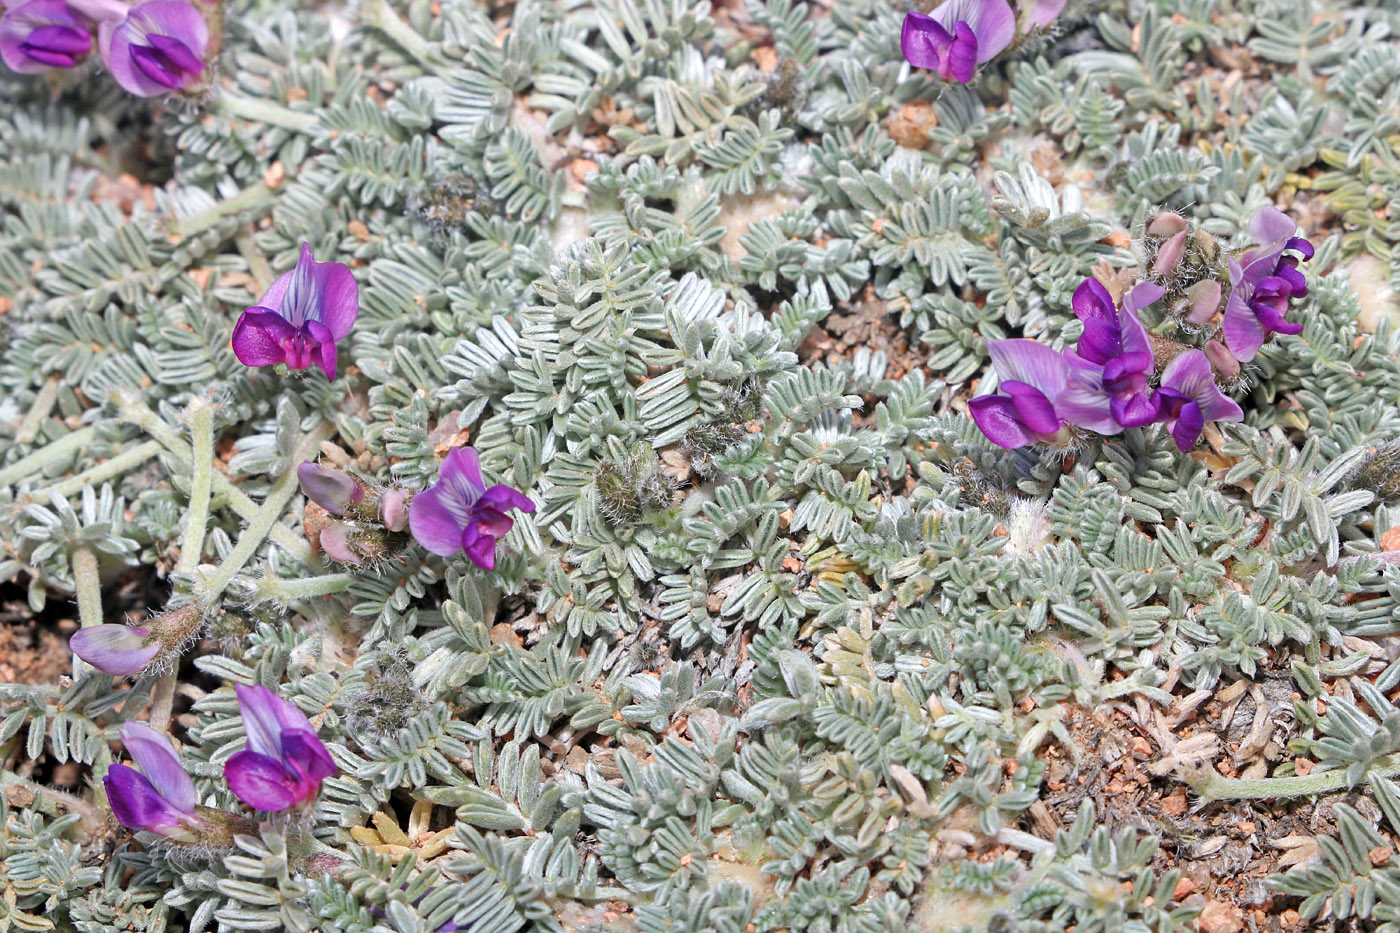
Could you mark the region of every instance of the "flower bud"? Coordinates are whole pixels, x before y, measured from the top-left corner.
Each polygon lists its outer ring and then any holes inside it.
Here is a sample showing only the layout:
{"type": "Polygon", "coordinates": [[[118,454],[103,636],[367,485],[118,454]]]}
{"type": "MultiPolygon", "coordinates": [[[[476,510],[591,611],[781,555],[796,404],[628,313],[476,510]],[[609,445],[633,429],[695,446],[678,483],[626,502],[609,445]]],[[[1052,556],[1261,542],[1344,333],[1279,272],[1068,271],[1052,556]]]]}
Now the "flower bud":
{"type": "Polygon", "coordinates": [[[1208,341],[1204,351],[1206,356],[1220,377],[1221,381],[1228,385],[1233,383],[1239,378],[1241,370],[1240,363],[1230,351],[1219,341],[1213,339],[1208,341]]]}
{"type": "Polygon", "coordinates": [[[1164,211],[1154,216],[1147,225],[1146,232],[1151,236],[1172,237],[1185,232],[1188,228],[1188,223],[1182,216],[1174,212],[1164,211]]]}
{"type": "Polygon", "coordinates": [[[143,626],[104,624],[82,628],[70,638],[69,646],[73,653],[92,666],[112,676],[131,676],[140,673],[160,657],[179,650],[197,634],[203,623],[203,612],[192,604],[152,616],[143,626]]]}
{"type": "Polygon", "coordinates": [[[1214,316],[1219,308],[1222,294],[1221,282],[1214,280],[1203,280],[1190,287],[1185,293],[1188,304],[1185,319],[1189,323],[1201,324],[1209,322],[1214,316]]]}
{"type": "Polygon", "coordinates": [[[339,563],[354,566],[360,566],[364,561],[350,546],[350,537],[354,529],[344,523],[336,522],[323,529],[320,534],[319,541],[321,548],[326,555],[339,563]]]}
{"type": "Polygon", "coordinates": [[[332,514],[341,515],[352,505],[361,502],[365,496],[365,490],[356,479],[344,473],[330,470],[312,461],[304,461],[298,468],[298,477],[302,493],[332,514]]]}
{"type": "Polygon", "coordinates": [[[1188,235],[1187,231],[1182,230],[1163,243],[1159,248],[1151,270],[1155,275],[1164,276],[1170,273],[1180,262],[1184,254],[1188,235]]]}
{"type": "Polygon", "coordinates": [[[392,532],[402,532],[408,528],[409,514],[409,504],[413,494],[407,490],[395,487],[385,490],[380,497],[380,518],[386,529],[392,532]]]}

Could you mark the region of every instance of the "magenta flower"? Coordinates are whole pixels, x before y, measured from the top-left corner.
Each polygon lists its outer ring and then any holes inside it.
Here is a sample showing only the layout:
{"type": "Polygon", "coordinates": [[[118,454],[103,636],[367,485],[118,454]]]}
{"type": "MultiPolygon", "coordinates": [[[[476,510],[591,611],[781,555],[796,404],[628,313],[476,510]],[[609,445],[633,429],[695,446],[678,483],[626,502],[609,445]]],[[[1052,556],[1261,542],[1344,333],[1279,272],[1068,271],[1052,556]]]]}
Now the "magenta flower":
{"type": "Polygon", "coordinates": [[[989,341],[988,347],[1002,394],[976,397],[969,401],[969,410],[979,429],[996,445],[1012,449],[1038,442],[1059,443],[1067,439],[1065,428],[1067,420],[1056,408],[1057,401],[1066,389],[1070,369],[1064,357],[1049,347],[1027,338],[989,341]]]}
{"type": "Polygon", "coordinates": [[[314,799],[324,778],[334,775],[337,770],[333,760],[304,713],[266,687],[237,684],[235,689],[247,740],[247,748],[233,755],[224,765],[225,779],[236,797],[249,807],[266,811],[281,811],[314,799]]]}
{"type": "Polygon", "coordinates": [[[1015,15],[1006,0],[947,0],[928,15],[912,11],[905,15],[901,37],[901,46],[905,59],[915,67],[935,70],[943,79],[966,83],[971,80],[978,66],[992,59],[1007,47],[1015,36],[1015,15]]]}
{"type": "Polygon", "coordinates": [[[1067,389],[1057,403],[1057,409],[1067,420],[1103,434],[1117,434],[1122,428],[1142,426],[1157,419],[1157,406],[1147,392],[1147,380],[1154,367],[1154,356],[1145,330],[1136,312],[1165,295],[1163,287],[1149,282],[1140,283],[1126,294],[1121,311],[1117,310],[1107,289],[1095,279],[1086,279],[1075,291],[1072,302],[1075,313],[1085,325],[1075,351],[1064,353],[1070,369],[1067,389]]]}
{"type": "Polygon", "coordinates": [[[123,19],[103,21],[99,27],[99,50],[113,77],[125,90],[137,96],[150,97],[191,88],[200,82],[206,71],[204,60],[209,44],[209,30],[204,16],[187,0],[150,0],[131,8],[123,19]]]}
{"type": "Polygon", "coordinates": [[[1267,338],[1273,333],[1296,334],[1301,332],[1303,325],[1285,320],[1289,298],[1307,296],[1308,290],[1305,277],[1298,268],[1299,261],[1308,261],[1314,254],[1314,249],[1307,239],[1297,236],[1297,225],[1283,213],[1271,207],[1264,207],[1250,220],[1250,231],[1258,245],[1230,263],[1230,281],[1232,288],[1224,313],[1223,332],[1227,344],[1238,360],[1244,363],[1252,360],[1267,338]]]}
{"type": "Polygon", "coordinates": [[[80,629],[70,637],[69,648],[81,659],[103,673],[119,677],[136,675],[145,669],[166,647],[149,627],[112,624],[101,624],[80,629]]]}
{"type": "Polygon", "coordinates": [[[1223,394],[1215,383],[1210,362],[1204,351],[1193,349],[1176,356],[1165,368],[1156,394],[1160,408],[1159,419],[1166,423],[1180,450],[1185,452],[1195,445],[1206,423],[1214,421],[1243,421],[1243,411],[1237,403],[1223,394]]]}
{"type": "Polygon", "coordinates": [[[74,10],[63,0],[29,0],[5,11],[0,18],[0,57],[9,68],[18,73],[35,73],[51,68],[72,68],[89,53],[92,45],[91,26],[87,19],[74,10]]]}
{"type": "Polygon", "coordinates": [[[298,480],[303,494],[332,514],[341,515],[352,505],[361,502],[365,497],[365,490],[353,477],[341,472],[330,470],[313,461],[304,461],[298,468],[298,480]]]}
{"type": "Polygon", "coordinates": [[[195,787],[167,738],[144,723],[128,722],[121,728],[121,739],[138,768],[117,764],[110,765],[103,781],[110,805],[119,822],[129,829],[149,831],[175,842],[193,843],[199,840],[203,822],[196,814],[197,798],[195,787]]]}
{"type": "Polygon", "coordinates": [[[489,570],[494,568],[496,541],[510,530],[514,521],[504,513],[512,509],[533,513],[535,505],[527,496],[503,484],[486,487],[480,471],[478,452],[470,447],[452,449],[442,463],[438,481],[427,489],[416,494],[409,505],[409,527],[414,538],[427,550],[441,556],[449,556],[463,550],[477,566],[489,570]]]}
{"type": "Polygon", "coordinates": [[[348,335],[358,315],[359,305],[358,286],[348,267],[343,263],[315,261],[309,244],[303,243],[297,267],[277,279],[256,305],[245,310],[234,327],[232,346],[239,360],[249,366],[265,366],[285,363],[293,370],[305,369],[315,363],[332,382],[337,372],[336,342],[348,335]]]}

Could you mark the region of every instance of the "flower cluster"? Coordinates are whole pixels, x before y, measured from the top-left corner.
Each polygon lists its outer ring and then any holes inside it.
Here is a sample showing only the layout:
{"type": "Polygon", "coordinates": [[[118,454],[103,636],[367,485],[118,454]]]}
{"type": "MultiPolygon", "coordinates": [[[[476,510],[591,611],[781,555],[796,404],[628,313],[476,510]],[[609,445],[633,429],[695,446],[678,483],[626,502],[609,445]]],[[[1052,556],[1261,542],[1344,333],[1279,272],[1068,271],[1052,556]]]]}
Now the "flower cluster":
{"type": "MultiPolygon", "coordinates": [[[[909,12],[904,20],[901,37],[901,46],[904,57],[914,67],[932,70],[945,80],[966,83],[971,81],[978,67],[999,55],[1011,45],[1017,34],[1017,15],[1006,0],[946,0],[929,14],[909,12]]],[[[1021,19],[1026,30],[1042,29],[1050,25],[1062,11],[1066,0],[1035,0],[1022,10],[1021,19]]]]}
{"type": "MultiPolygon", "coordinates": [[[[257,831],[255,822],[241,815],[199,805],[196,788],[167,737],[144,723],[128,722],[121,729],[121,738],[136,767],[113,763],[102,780],[108,800],[117,820],[129,829],[149,831],[172,843],[228,848],[237,834],[257,831]]],[[[315,800],[322,780],[336,773],[336,765],[304,713],[266,687],[235,687],[247,737],[247,748],[233,755],[224,766],[224,776],[235,797],[250,808],[270,812],[286,811],[315,800]]]]}
{"type": "Polygon", "coordinates": [[[1165,421],[1182,452],[1194,445],[1207,421],[1241,421],[1243,410],[1216,387],[1209,360],[1201,350],[1185,350],[1170,361],[1162,372],[1156,392],[1149,392],[1148,380],[1154,369],[1154,353],[1137,312],[1159,299],[1166,291],[1154,283],[1141,283],[1129,292],[1118,309],[1106,289],[1092,278],[1082,283],[1073,294],[1073,309],[1085,326],[1075,350],[1056,351],[1031,339],[994,340],[989,347],[1001,394],[979,396],[968,403],[977,426],[994,444],[1011,449],[1039,442],[1065,447],[1081,430],[1111,436],[1129,428],[1165,421]]]}
{"type": "MultiPolygon", "coordinates": [[[[212,31],[206,13],[187,0],[151,0],[131,6],[121,0],[27,0],[9,4],[0,20],[0,57],[12,71],[32,74],[54,68],[74,68],[88,57],[95,44],[102,60],[117,83],[132,94],[149,98],[172,92],[193,92],[207,83],[212,31]]],[[[210,8],[210,15],[217,15],[217,8],[210,8]]]]}
{"type": "Polygon", "coordinates": [[[1145,265],[1150,279],[1131,288],[1118,309],[1104,285],[1087,279],[1075,291],[1071,306],[1084,327],[1076,348],[1059,353],[1028,339],[993,341],[988,347],[1000,385],[999,393],[970,399],[970,412],[983,433],[998,446],[1013,448],[1039,442],[1064,447],[1084,431],[1111,436],[1127,428],[1163,422],[1183,452],[1195,444],[1207,422],[1243,420],[1242,408],[1222,392],[1216,381],[1237,385],[1242,368],[1273,333],[1298,334],[1302,326],[1285,318],[1290,299],[1308,294],[1306,279],[1297,266],[1315,254],[1310,242],[1299,236],[1295,222],[1269,206],[1252,216],[1248,229],[1255,244],[1226,259],[1217,241],[1175,213],[1160,213],[1146,225],[1150,255],[1145,265]],[[1204,346],[1191,347],[1159,335],[1151,338],[1138,314],[1170,293],[1177,297],[1158,315],[1177,330],[1205,335],[1204,346]],[[1230,288],[1222,319],[1220,309],[1225,275],[1230,288]],[[1149,380],[1160,367],[1156,390],[1149,390],[1149,380]]]}
{"type": "Polygon", "coordinates": [[[408,528],[408,505],[414,494],[400,487],[372,488],[349,474],[332,470],[307,460],[298,467],[299,484],[307,499],[337,518],[317,531],[315,522],[308,518],[306,527],[314,532],[322,551],[334,560],[347,566],[360,566],[374,562],[395,552],[406,542],[402,533],[408,528]]]}

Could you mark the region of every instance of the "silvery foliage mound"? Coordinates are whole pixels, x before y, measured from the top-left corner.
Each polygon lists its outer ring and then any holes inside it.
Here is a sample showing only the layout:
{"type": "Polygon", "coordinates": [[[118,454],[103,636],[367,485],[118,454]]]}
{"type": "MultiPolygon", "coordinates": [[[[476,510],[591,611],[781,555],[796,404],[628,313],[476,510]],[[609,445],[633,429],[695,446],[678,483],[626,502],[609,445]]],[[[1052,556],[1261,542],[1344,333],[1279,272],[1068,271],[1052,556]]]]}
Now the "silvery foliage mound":
{"type": "MultiPolygon", "coordinates": [[[[14,930],[431,930],[453,919],[476,930],[890,930],[1003,924],[1002,929],[1185,930],[1193,910],[1171,900],[1177,873],[1156,871],[1150,833],[1099,826],[1089,801],[1050,839],[1028,833],[1049,750],[1078,756],[1066,718],[1111,700],[1155,705],[1238,678],[1290,678],[1300,701],[1294,749],[1319,761],[1310,789],[1367,788],[1396,826],[1397,717],[1387,698],[1400,673],[1367,639],[1400,630],[1400,579],[1371,553],[1396,518],[1400,377],[1389,319],[1364,310],[1348,276],[1400,282],[1400,17],[1393,4],[1304,0],[1072,5],[1057,28],[963,88],[908,71],[898,52],[902,10],[880,0],[692,5],[675,0],[531,0],[495,9],[460,0],[334,9],[234,0],[217,91],[199,102],[139,102],[102,80],[0,77],[0,291],[3,320],[0,571],[38,612],[100,578],[105,618],[186,599],[209,606],[209,631],[183,665],[178,736],[206,801],[234,809],[219,768],[240,739],[232,681],[273,684],[315,718],[342,771],[321,792],[310,847],[273,820],[226,860],[132,840],[93,794],[123,720],[144,714],[154,677],[129,685],[89,671],[70,683],[4,687],[3,922],[14,930]],[[987,371],[986,340],[1025,334],[1061,346],[1079,335],[1068,297],[1085,276],[1137,264],[1127,239],[1155,209],[1174,208],[1239,246],[1245,219],[1266,202],[1291,210],[1320,247],[1299,335],[1271,342],[1253,369],[1245,416],[1187,457],[1156,427],[1093,442],[1068,459],[991,448],[960,402],[987,371]],[[368,477],[422,487],[466,430],[489,471],[542,503],[516,521],[493,574],[411,550],[376,572],[337,574],[308,549],[298,506],[267,519],[262,500],[289,502],[294,464],[332,444],[368,477]],[[228,347],[232,322],[271,277],[291,267],[301,242],[356,268],[363,312],[342,358],[357,370],[338,385],[244,369],[228,347]],[[797,350],[827,316],[874,301],[915,339],[922,370],[865,349],[845,358],[797,350]],[[189,417],[209,404],[219,444],[205,553],[175,566],[196,464],[189,417]],[[934,104],[925,145],[890,130],[914,101],[934,104]],[[86,783],[59,795],[42,786],[61,763],[80,762],[86,783]],[[153,200],[113,183],[127,169],[155,187],[153,200]],[[321,871],[309,848],[332,849],[352,864],[321,871]],[[1068,181],[1040,160],[1033,146],[1062,152],[1068,181]]],[[[1340,835],[1308,870],[1275,881],[1314,914],[1400,917],[1400,874],[1366,858],[1383,840],[1359,813],[1341,806],[1340,835]]],[[[1210,798],[1230,790],[1178,772],[1210,798]]]]}

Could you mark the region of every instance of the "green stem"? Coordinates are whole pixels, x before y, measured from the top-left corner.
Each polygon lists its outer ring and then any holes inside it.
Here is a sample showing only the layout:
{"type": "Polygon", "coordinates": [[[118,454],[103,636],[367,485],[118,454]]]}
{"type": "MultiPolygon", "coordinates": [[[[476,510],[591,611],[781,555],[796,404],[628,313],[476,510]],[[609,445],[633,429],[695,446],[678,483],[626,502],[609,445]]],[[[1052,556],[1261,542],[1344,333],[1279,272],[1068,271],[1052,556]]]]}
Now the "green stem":
{"type": "Polygon", "coordinates": [[[235,236],[235,243],[240,253],[248,264],[250,273],[253,277],[258,287],[260,294],[266,291],[272,284],[276,277],[268,262],[256,245],[253,239],[251,226],[235,236]]]}
{"type": "MultiPolygon", "coordinates": [[[[127,397],[121,399],[119,418],[143,429],[158,441],[183,465],[193,465],[193,449],[139,398],[127,397]]],[[[226,499],[229,507],[241,518],[251,521],[259,510],[258,505],[218,470],[212,472],[212,489],[226,499]]],[[[269,536],[293,557],[309,567],[317,564],[316,560],[308,542],[291,529],[278,523],[271,531],[269,536]]]]}
{"type": "MultiPolygon", "coordinates": [[[[101,585],[98,561],[94,553],[86,547],[79,547],[72,553],[70,563],[74,579],[80,624],[84,628],[100,625],[104,622],[101,601],[101,585]]],[[[75,655],[73,656],[74,679],[78,679],[87,669],[87,665],[75,655]]]]}
{"type": "Polygon", "coordinates": [[[53,485],[25,493],[17,499],[20,504],[49,501],[54,494],[66,497],[78,492],[88,485],[95,485],[122,474],[148,461],[159,453],[161,446],[157,441],[147,441],[82,472],[53,485]]]}
{"type": "Polygon", "coordinates": [[[436,71],[440,66],[433,56],[431,44],[409,26],[389,5],[387,0],[369,0],[364,9],[365,18],[391,38],[397,44],[421,63],[436,71]]]}
{"type": "Polygon", "coordinates": [[[276,199],[272,189],[261,183],[249,187],[234,197],[225,200],[201,212],[176,219],[174,226],[175,233],[182,239],[187,239],[215,226],[230,216],[245,211],[256,211],[271,207],[276,199]]]}
{"type": "Polygon", "coordinates": [[[282,603],[290,603],[346,591],[353,579],[349,574],[328,574],[324,575],[290,580],[273,577],[264,578],[258,581],[258,597],[282,603]]]}
{"type": "Polygon", "coordinates": [[[9,486],[36,473],[51,462],[73,451],[89,445],[97,436],[95,428],[86,427],[70,433],[22,458],[4,469],[0,469],[0,487],[9,486]]]}
{"type": "Polygon", "coordinates": [[[311,133],[316,123],[314,114],[296,111],[270,101],[243,97],[226,91],[216,101],[215,108],[225,115],[278,127],[292,132],[311,133]]]}
{"type": "Polygon", "coordinates": [[[37,435],[40,424],[50,413],[57,399],[60,385],[60,381],[56,379],[48,379],[37,395],[33,406],[24,418],[16,432],[15,442],[26,444],[32,443],[37,435]]]}
{"type": "MultiPolygon", "coordinates": [[[[1318,795],[1345,789],[1350,783],[1343,768],[1313,775],[1246,780],[1225,778],[1211,770],[1204,771],[1202,776],[1188,781],[1204,802],[1223,800],[1261,799],[1318,795]]],[[[1400,754],[1379,758],[1367,772],[1367,781],[1377,777],[1388,778],[1400,775],[1400,754]]]]}
{"type": "Polygon", "coordinates": [[[192,478],[188,516],[176,568],[176,572],[189,573],[197,567],[202,554],[209,511],[209,503],[214,470],[213,461],[213,407],[206,403],[199,403],[190,416],[193,441],[192,478]]]}
{"type": "MultiPolygon", "coordinates": [[[[199,597],[204,606],[214,606],[234,576],[239,573],[276,526],[288,503],[300,487],[296,469],[290,469],[272,487],[263,504],[249,520],[249,525],[240,535],[232,550],[214,573],[198,585],[199,597]]],[[[321,441],[328,433],[329,422],[323,422],[305,435],[291,459],[294,464],[306,459],[318,448],[321,441]]]]}

